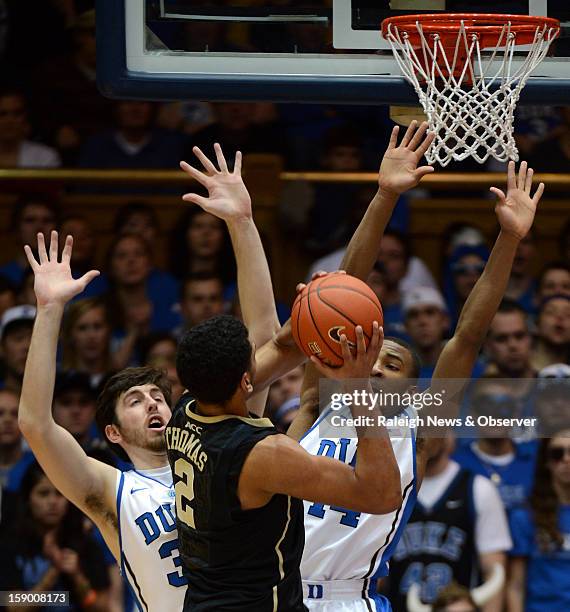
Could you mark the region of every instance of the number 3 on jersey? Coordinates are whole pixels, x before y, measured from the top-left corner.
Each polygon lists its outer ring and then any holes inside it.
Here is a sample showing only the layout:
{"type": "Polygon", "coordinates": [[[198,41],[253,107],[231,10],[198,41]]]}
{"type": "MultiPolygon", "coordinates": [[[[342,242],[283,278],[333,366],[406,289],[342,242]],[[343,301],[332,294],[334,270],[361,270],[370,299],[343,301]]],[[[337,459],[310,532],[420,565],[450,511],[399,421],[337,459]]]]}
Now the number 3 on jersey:
{"type": "Polygon", "coordinates": [[[175,484],[176,504],[176,511],[178,519],[190,527],[195,529],[194,512],[189,504],[195,498],[193,486],[194,482],[194,469],[192,465],[184,459],[180,458],[175,462],[174,469],[175,474],[180,480],[175,484]]]}

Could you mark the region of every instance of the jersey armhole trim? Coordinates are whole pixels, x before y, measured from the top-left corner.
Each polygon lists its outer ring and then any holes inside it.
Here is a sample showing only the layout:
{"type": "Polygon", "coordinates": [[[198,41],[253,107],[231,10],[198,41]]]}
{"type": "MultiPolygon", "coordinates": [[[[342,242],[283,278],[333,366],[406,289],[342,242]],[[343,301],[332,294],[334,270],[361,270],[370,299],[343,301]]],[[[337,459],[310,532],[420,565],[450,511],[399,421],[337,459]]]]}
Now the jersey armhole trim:
{"type": "Polygon", "coordinates": [[[321,413],[315,422],[302,436],[299,440],[299,443],[311,433],[315,428],[319,426],[322,422],[332,411],[332,407],[328,407],[321,413]]]}

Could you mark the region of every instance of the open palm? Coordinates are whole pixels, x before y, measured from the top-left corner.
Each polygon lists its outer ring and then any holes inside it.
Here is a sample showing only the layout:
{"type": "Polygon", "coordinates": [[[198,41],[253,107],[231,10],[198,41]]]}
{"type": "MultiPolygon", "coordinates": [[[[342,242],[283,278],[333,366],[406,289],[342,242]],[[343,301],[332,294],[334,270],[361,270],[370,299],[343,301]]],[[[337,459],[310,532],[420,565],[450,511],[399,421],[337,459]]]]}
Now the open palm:
{"type": "Polygon", "coordinates": [[[378,181],[381,189],[398,195],[418,185],[422,177],[434,171],[433,166],[423,166],[418,168],[418,164],[433,141],[435,134],[427,133],[428,125],[425,121],[418,128],[417,121],[412,121],[400,143],[397,147],[399,127],[395,126],[392,132],[388,146],[381,163],[378,181]]]}
{"type": "Polygon", "coordinates": [[[237,151],[233,172],[229,170],[220,145],[216,143],[214,147],[219,167],[219,171],[214,164],[198,147],[194,147],[193,151],[203,165],[205,172],[200,171],[185,162],[181,162],[180,166],[188,174],[208,190],[208,197],[204,197],[194,193],[188,193],[183,196],[183,200],[197,204],[204,210],[226,221],[242,217],[248,218],[252,217],[251,198],[241,176],[242,158],[241,152],[237,151]]]}
{"type": "Polygon", "coordinates": [[[544,191],[544,184],[540,183],[533,196],[531,194],[533,175],[533,169],[527,167],[527,162],[523,161],[520,166],[517,176],[515,172],[515,161],[510,161],[508,165],[507,180],[507,193],[493,186],[489,189],[497,196],[498,200],[495,209],[502,231],[511,234],[520,240],[524,238],[532,226],[538,204],[544,191]]]}
{"type": "Polygon", "coordinates": [[[74,297],[82,292],[91,280],[100,274],[95,270],[88,272],[78,279],[72,278],[70,264],[73,242],[72,236],[67,236],[60,263],[58,259],[58,234],[55,230],[51,232],[49,255],[46,249],[45,240],[42,233],[38,233],[38,250],[39,264],[28,245],[24,247],[27,258],[34,273],[34,288],[38,307],[49,305],[64,305],[74,297]]]}

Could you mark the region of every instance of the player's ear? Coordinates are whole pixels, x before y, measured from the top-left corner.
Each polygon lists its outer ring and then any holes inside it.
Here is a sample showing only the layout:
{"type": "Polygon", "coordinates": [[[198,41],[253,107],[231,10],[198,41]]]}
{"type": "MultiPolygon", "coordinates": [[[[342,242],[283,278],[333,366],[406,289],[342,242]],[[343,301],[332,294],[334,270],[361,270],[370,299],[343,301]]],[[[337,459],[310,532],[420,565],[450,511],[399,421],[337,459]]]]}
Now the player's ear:
{"type": "Polygon", "coordinates": [[[116,425],[110,424],[105,426],[105,432],[106,436],[111,443],[117,444],[123,439],[116,425]]]}
{"type": "Polygon", "coordinates": [[[245,372],[242,376],[242,378],[240,384],[241,389],[247,394],[251,394],[253,391],[252,377],[250,373],[249,372],[245,372]]]}

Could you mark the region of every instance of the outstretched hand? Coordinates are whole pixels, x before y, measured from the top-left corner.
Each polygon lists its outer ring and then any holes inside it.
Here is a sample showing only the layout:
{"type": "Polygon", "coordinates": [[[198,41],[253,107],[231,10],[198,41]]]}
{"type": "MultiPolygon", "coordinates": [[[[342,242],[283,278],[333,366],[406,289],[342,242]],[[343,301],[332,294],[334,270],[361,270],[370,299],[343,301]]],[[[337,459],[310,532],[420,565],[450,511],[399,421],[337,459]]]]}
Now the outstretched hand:
{"type": "Polygon", "coordinates": [[[220,145],[216,143],[214,147],[219,168],[219,171],[212,161],[197,147],[193,147],[193,152],[202,164],[205,171],[201,171],[183,161],[179,164],[183,170],[208,190],[208,197],[201,196],[195,193],[188,193],[183,196],[184,201],[196,204],[206,211],[222,219],[227,222],[235,219],[252,217],[251,198],[241,176],[242,154],[238,150],[236,154],[233,172],[229,170],[220,145]]]}
{"type": "Polygon", "coordinates": [[[399,126],[395,126],[392,131],[388,147],[382,160],[378,180],[381,190],[396,195],[400,194],[418,185],[421,179],[426,175],[434,171],[433,167],[428,165],[417,168],[419,162],[425,154],[435,138],[435,133],[427,133],[428,127],[427,122],[423,122],[418,129],[418,123],[414,120],[410,124],[399,145],[397,143],[399,131],[399,126]]]}
{"type": "Polygon", "coordinates": [[[494,193],[498,199],[495,209],[502,231],[507,233],[520,240],[524,238],[532,226],[538,204],[544,192],[544,183],[540,183],[533,196],[531,196],[532,181],[534,172],[532,168],[528,168],[526,161],[521,162],[517,176],[515,172],[515,161],[510,161],[508,165],[507,178],[507,194],[495,187],[491,187],[490,191],[494,193]]]}
{"type": "Polygon", "coordinates": [[[340,367],[331,367],[327,365],[316,356],[311,356],[310,360],[322,375],[332,379],[363,379],[369,377],[375,364],[384,340],[384,333],[377,321],[374,321],[372,337],[368,346],[366,346],[363,330],[361,326],[356,326],[355,330],[356,340],[356,354],[353,355],[349,347],[347,336],[343,333],[340,337],[340,342],[342,354],[344,362],[340,367]]]}
{"type": "Polygon", "coordinates": [[[46,249],[45,241],[43,233],[38,233],[38,251],[39,263],[35,258],[29,244],[24,247],[27,258],[34,273],[34,288],[38,307],[53,305],[63,306],[74,297],[82,292],[85,288],[95,277],[99,275],[99,271],[91,270],[78,279],[72,277],[70,265],[73,243],[72,236],[67,236],[60,263],[58,259],[58,234],[55,230],[51,232],[49,255],[46,249]]]}

